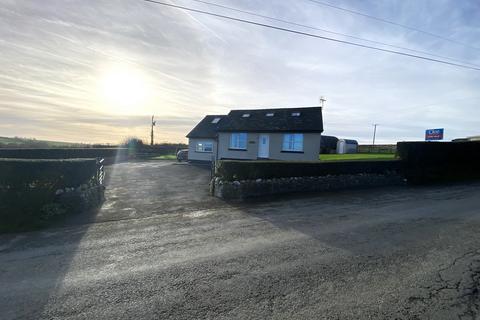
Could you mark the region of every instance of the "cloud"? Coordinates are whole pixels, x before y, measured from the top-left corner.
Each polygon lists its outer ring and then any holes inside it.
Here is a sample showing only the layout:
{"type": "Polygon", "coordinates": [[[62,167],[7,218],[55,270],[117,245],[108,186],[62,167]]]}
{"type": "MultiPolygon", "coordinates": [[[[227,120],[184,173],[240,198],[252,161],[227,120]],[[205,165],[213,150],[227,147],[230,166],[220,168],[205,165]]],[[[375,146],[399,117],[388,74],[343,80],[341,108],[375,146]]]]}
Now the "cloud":
{"type": "MultiPolygon", "coordinates": [[[[447,138],[478,134],[480,72],[452,67],[299,36],[165,7],[141,1],[119,0],[26,1],[1,1],[0,7],[0,136],[28,136],[48,139],[87,142],[117,142],[132,134],[148,140],[150,115],[155,114],[158,119],[157,135],[161,141],[185,141],[184,135],[206,114],[225,113],[234,108],[255,107],[284,107],[317,105],[319,95],[326,95],[325,123],[326,133],[370,142],[373,122],[379,123],[378,142],[387,142],[423,138],[424,128],[445,126],[447,138]],[[150,92],[149,99],[125,113],[102,97],[99,87],[100,79],[114,66],[140,75],[150,92]]],[[[342,12],[307,1],[282,2],[218,0],[221,4],[369,39],[452,57],[480,65],[480,58],[475,49],[342,12]]],[[[357,2],[341,1],[338,5],[420,28],[473,45],[480,39],[480,8],[476,1],[431,0],[421,2],[411,0],[392,3],[372,1],[357,2]]],[[[265,22],[260,18],[181,0],[184,5],[265,22]]]]}

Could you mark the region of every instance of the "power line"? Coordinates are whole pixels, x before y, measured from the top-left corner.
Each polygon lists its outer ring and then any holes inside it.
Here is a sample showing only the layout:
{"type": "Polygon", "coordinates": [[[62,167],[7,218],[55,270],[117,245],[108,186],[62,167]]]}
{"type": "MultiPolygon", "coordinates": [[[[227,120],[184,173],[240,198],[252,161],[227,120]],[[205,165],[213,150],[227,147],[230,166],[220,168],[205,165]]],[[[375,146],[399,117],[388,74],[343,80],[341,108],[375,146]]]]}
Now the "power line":
{"type": "Polygon", "coordinates": [[[449,60],[459,62],[463,64],[466,64],[480,68],[480,66],[468,62],[453,58],[424,51],[409,48],[390,44],[378,41],[363,38],[342,33],[320,28],[308,25],[302,24],[287,20],[281,19],[252,12],[219,4],[201,0],[189,0],[199,3],[201,3],[229,10],[246,14],[287,24],[301,27],[319,31],[351,38],[372,43],[390,47],[398,49],[405,50],[418,53],[449,60]]]}
{"type": "Polygon", "coordinates": [[[413,31],[421,33],[447,41],[471,48],[476,50],[480,50],[480,48],[475,47],[470,45],[453,39],[436,34],[417,28],[406,25],[389,20],[360,12],[336,6],[331,4],[316,0],[306,0],[316,4],[329,7],[338,10],[350,13],[351,14],[362,16],[367,18],[375,20],[400,27],[413,31]]]}
{"type": "Polygon", "coordinates": [[[233,17],[187,7],[176,5],[154,0],[140,0],[142,1],[156,4],[170,7],[203,14],[230,20],[277,30],[319,39],[365,48],[404,56],[448,65],[455,66],[462,68],[480,71],[480,68],[451,62],[448,61],[435,59],[423,56],[420,56],[398,51],[380,48],[343,40],[318,35],[286,28],[271,25],[233,17]]]}

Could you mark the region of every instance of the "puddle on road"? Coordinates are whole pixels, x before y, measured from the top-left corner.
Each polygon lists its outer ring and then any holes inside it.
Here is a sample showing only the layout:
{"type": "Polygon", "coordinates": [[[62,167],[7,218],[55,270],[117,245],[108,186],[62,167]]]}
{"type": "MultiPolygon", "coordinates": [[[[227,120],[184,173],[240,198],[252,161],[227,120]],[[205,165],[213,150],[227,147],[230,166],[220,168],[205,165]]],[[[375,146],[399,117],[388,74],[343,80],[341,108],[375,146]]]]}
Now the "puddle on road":
{"type": "Polygon", "coordinates": [[[128,213],[128,217],[131,217],[132,218],[136,216],[137,212],[138,211],[134,208],[125,208],[121,209],[121,213],[122,212],[128,213]]]}
{"type": "Polygon", "coordinates": [[[201,211],[196,211],[186,214],[182,215],[185,217],[194,218],[198,218],[207,216],[213,214],[213,210],[199,210],[201,211]]]}
{"type": "Polygon", "coordinates": [[[110,202],[106,202],[102,205],[101,209],[108,210],[114,208],[114,206],[116,203],[116,201],[108,201],[110,202]]]}

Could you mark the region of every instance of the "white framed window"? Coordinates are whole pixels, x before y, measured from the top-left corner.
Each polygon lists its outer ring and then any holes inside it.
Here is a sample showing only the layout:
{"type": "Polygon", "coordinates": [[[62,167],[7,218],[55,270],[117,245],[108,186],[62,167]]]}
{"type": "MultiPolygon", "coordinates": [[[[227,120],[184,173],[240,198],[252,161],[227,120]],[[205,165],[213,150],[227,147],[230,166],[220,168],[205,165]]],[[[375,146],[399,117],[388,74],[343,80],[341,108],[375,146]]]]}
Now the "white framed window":
{"type": "Polygon", "coordinates": [[[210,122],[214,124],[215,124],[219,122],[221,119],[222,118],[217,117],[215,118],[210,122]]]}
{"type": "Polygon", "coordinates": [[[211,142],[197,142],[196,147],[196,152],[200,152],[211,153],[213,152],[213,143],[211,142]]]}
{"type": "Polygon", "coordinates": [[[230,149],[245,150],[247,149],[247,133],[232,133],[230,137],[230,149]]]}
{"type": "Polygon", "coordinates": [[[283,138],[282,151],[295,152],[303,152],[304,148],[304,142],[303,144],[304,139],[304,135],[302,134],[295,133],[293,134],[284,134],[283,138]]]}

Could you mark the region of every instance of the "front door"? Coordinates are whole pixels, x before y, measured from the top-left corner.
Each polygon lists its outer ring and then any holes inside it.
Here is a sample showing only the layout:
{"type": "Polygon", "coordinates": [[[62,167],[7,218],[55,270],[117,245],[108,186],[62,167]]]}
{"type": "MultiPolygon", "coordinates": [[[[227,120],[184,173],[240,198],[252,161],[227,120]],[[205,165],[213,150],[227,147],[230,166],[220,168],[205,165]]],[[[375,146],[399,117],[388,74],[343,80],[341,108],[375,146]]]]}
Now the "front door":
{"type": "Polygon", "coordinates": [[[263,134],[262,133],[259,137],[258,156],[260,158],[269,158],[269,135],[263,134]]]}

